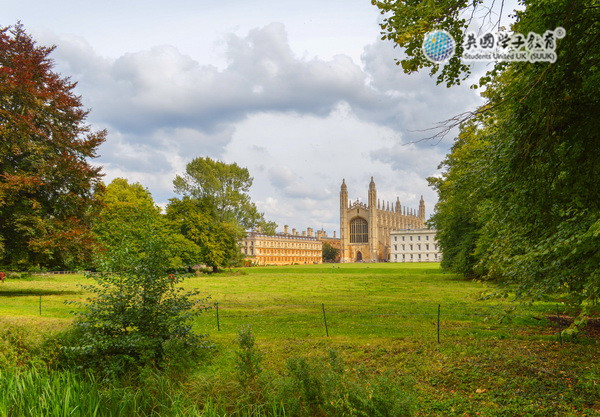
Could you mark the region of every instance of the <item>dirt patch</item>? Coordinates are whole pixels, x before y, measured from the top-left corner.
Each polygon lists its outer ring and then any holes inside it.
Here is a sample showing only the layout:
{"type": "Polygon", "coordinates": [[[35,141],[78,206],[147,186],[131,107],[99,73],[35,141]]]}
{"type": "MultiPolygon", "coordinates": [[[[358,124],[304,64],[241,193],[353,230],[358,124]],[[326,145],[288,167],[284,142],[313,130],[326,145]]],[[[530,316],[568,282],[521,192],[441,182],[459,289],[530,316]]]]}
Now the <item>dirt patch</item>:
{"type": "MultiPolygon", "coordinates": [[[[587,323],[584,329],[582,330],[584,334],[594,338],[600,339],[600,318],[589,318],[587,323]]],[[[556,316],[546,316],[547,320],[553,323],[558,329],[559,325],[561,329],[565,329],[573,323],[574,317],[566,316],[561,316],[560,318],[556,316]]]]}

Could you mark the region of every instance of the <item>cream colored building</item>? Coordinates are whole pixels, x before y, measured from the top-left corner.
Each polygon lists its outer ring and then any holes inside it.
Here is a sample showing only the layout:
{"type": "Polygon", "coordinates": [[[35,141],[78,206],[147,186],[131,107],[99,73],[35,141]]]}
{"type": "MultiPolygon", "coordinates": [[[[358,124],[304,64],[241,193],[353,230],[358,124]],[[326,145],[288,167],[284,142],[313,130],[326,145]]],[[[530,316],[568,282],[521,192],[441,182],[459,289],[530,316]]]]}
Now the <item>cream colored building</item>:
{"type": "Polygon", "coordinates": [[[391,254],[390,262],[440,262],[442,257],[436,238],[436,230],[423,228],[417,229],[407,229],[390,232],[391,254]]]}
{"type": "Polygon", "coordinates": [[[340,232],[341,262],[358,262],[363,261],[374,262],[391,260],[391,249],[390,234],[393,230],[421,228],[425,227],[425,205],[422,195],[418,210],[402,207],[398,197],[394,203],[379,201],[374,181],[371,176],[368,194],[368,205],[358,201],[349,202],[347,187],[343,179],[340,194],[340,232]]]}
{"type": "Polygon", "coordinates": [[[318,264],[322,263],[322,242],[313,235],[313,229],[309,228],[299,233],[294,228],[290,234],[288,226],[284,226],[284,233],[278,233],[274,235],[269,235],[254,231],[248,233],[246,237],[240,243],[242,253],[245,255],[245,260],[247,265],[282,265],[305,264],[318,264]]]}

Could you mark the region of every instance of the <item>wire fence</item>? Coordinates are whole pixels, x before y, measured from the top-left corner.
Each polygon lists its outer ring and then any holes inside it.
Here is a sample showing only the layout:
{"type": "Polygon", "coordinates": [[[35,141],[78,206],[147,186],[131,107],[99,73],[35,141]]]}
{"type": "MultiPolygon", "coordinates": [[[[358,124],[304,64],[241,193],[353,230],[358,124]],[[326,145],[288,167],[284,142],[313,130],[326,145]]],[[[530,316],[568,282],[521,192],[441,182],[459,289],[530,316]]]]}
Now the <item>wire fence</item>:
{"type": "Polygon", "coordinates": [[[501,338],[520,337],[552,337],[562,342],[560,334],[565,327],[565,315],[564,306],[557,306],[552,312],[549,305],[541,306],[535,310],[513,311],[514,306],[503,305],[493,306],[477,306],[473,312],[472,304],[446,304],[430,302],[424,303],[388,306],[379,306],[371,304],[356,304],[348,305],[320,303],[288,304],[212,302],[205,313],[199,316],[197,325],[201,328],[226,333],[235,333],[241,326],[250,325],[256,334],[275,335],[287,337],[312,337],[353,336],[404,338],[427,338],[435,342],[466,336],[493,336],[501,338]]]}
{"type": "MultiPolygon", "coordinates": [[[[562,342],[561,333],[568,325],[571,319],[565,305],[544,304],[520,308],[508,303],[493,305],[481,302],[448,303],[423,300],[404,301],[395,299],[362,303],[312,302],[300,303],[276,303],[265,300],[249,302],[208,300],[204,302],[205,310],[196,318],[195,327],[203,333],[236,334],[241,327],[250,325],[255,333],[266,337],[303,338],[336,337],[413,338],[441,343],[460,337],[493,337],[504,338],[549,337],[562,342]]],[[[48,291],[42,294],[10,293],[15,297],[0,297],[0,316],[21,315],[51,317],[65,319],[73,317],[69,309],[65,308],[64,299],[65,293],[48,291]]]]}

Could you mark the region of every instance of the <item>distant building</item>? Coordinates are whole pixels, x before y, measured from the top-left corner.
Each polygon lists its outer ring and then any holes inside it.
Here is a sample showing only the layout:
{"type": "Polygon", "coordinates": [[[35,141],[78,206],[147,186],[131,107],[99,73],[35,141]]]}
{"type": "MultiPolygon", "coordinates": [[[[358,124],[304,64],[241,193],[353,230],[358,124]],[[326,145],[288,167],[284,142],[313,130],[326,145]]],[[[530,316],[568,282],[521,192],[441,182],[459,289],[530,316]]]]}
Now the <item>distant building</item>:
{"type": "Polygon", "coordinates": [[[390,262],[440,262],[442,257],[436,238],[436,230],[423,228],[417,229],[404,229],[390,232],[391,254],[390,262]]]}
{"type": "Polygon", "coordinates": [[[241,250],[245,257],[245,263],[248,265],[282,265],[305,264],[318,264],[322,263],[322,242],[313,235],[313,229],[309,228],[300,234],[294,228],[290,234],[287,224],[284,229],[284,233],[278,233],[274,235],[269,235],[255,231],[249,232],[247,236],[240,242],[241,250]]]}
{"type": "Polygon", "coordinates": [[[368,205],[358,201],[349,203],[347,187],[343,179],[340,194],[340,216],[341,262],[354,262],[367,261],[371,262],[392,261],[390,235],[391,230],[425,228],[425,205],[422,195],[418,210],[402,207],[399,198],[393,203],[380,202],[377,198],[377,190],[372,176],[368,193],[368,205]]]}

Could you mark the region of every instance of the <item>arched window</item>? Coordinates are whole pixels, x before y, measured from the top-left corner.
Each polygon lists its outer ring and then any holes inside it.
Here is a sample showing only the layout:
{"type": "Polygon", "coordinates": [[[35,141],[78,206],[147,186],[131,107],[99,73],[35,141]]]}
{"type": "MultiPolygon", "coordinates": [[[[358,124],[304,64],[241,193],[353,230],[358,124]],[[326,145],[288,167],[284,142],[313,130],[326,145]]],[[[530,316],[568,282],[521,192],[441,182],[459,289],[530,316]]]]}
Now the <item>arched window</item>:
{"type": "Polygon", "coordinates": [[[368,243],[368,224],[366,220],[362,218],[358,217],[350,221],[350,243],[368,243]]]}

